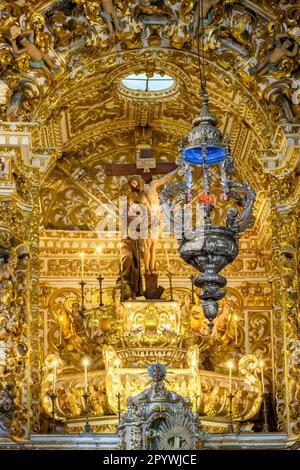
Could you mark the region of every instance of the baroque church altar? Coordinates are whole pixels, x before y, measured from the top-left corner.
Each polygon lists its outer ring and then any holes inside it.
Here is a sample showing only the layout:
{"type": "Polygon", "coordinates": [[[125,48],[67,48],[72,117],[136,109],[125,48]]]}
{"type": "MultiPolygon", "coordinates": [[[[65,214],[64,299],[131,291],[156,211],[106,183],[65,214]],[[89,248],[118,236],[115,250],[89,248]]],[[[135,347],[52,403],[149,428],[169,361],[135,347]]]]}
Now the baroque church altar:
{"type": "MultiPolygon", "coordinates": [[[[0,322],[0,449],[183,449],[298,448],[300,431],[299,242],[300,54],[300,10],[297,2],[257,0],[195,1],[101,0],[18,0],[1,2],[0,18],[0,322]],[[206,166],[189,165],[181,158],[197,125],[218,128],[229,162],[240,181],[247,181],[239,197],[229,188],[241,213],[251,209],[251,222],[236,237],[238,252],[212,277],[208,281],[226,285],[226,294],[217,297],[215,283],[206,296],[196,263],[188,263],[170,226],[160,228],[159,236],[136,240],[122,233],[120,210],[124,200],[150,206],[179,188],[185,172],[189,196],[204,212],[204,224],[223,227],[229,205],[223,191],[232,180],[209,164],[209,177],[206,166]],[[208,321],[207,304],[217,309],[208,321]],[[205,74],[205,93],[199,94],[203,79],[205,74]],[[188,178],[192,167],[193,183],[188,178]]],[[[128,224],[141,213],[128,211],[128,224]]],[[[230,230],[236,227],[227,214],[226,227],[230,230]]]]}

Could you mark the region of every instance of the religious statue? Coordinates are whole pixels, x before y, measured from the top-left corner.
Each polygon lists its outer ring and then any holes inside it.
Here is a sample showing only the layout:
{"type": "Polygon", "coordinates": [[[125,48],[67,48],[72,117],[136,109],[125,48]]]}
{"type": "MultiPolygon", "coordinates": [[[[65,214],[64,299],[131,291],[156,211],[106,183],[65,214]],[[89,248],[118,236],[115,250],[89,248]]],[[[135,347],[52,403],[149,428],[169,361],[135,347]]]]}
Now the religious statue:
{"type": "Polygon", "coordinates": [[[221,346],[220,349],[220,358],[224,353],[224,347],[227,346],[233,342],[235,338],[234,313],[235,306],[233,302],[228,301],[223,303],[222,310],[216,320],[216,323],[214,327],[212,336],[218,340],[221,346]]]}
{"type": "Polygon", "coordinates": [[[27,31],[21,34],[19,28],[13,27],[11,32],[13,38],[12,42],[12,46],[13,52],[17,55],[21,55],[27,53],[30,58],[29,64],[32,68],[44,70],[49,76],[50,71],[56,76],[59,72],[57,67],[48,57],[48,56],[37,47],[34,42],[34,30],[27,31]]]}
{"type": "Polygon", "coordinates": [[[58,316],[60,316],[63,318],[62,325],[62,335],[67,344],[66,343],[66,347],[68,351],[76,351],[81,350],[86,352],[86,328],[84,319],[80,312],[80,308],[79,304],[76,299],[71,306],[71,310],[69,314],[68,319],[64,307],[61,307],[58,312],[58,316]]]}
{"type": "Polygon", "coordinates": [[[139,394],[134,397],[128,397],[128,404],[137,403],[143,403],[145,404],[150,402],[159,400],[166,401],[182,401],[186,403],[190,402],[188,398],[184,398],[178,395],[175,391],[171,391],[167,389],[164,383],[166,376],[167,371],[165,366],[160,363],[153,363],[148,368],[148,374],[151,380],[151,384],[150,388],[145,390],[139,394]]]}
{"type": "Polygon", "coordinates": [[[0,177],[6,176],[5,175],[5,159],[4,161],[1,157],[0,160],[0,177]]]}
{"type": "MultiPolygon", "coordinates": [[[[121,266],[122,278],[117,280],[117,286],[121,288],[122,293],[121,300],[127,300],[131,297],[134,301],[135,298],[143,295],[142,280],[140,262],[140,251],[139,240],[130,237],[130,232],[125,239],[124,237],[121,241],[121,266]]],[[[128,222],[130,223],[135,217],[128,216],[128,222]]]]}
{"type": "Polygon", "coordinates": [[[0,301],[6,305],[10,303],[13,297],[13,288],[15,281],[16,283],[16,278],[13,271],[12,262],[12,257],[8,251],[4,250],[3,253],[0,253],[0,301]]]}
{"type": "MultiPolygon", "coordinates": [[[[9,37],[9,34],[11,29],[14,25],[18,24],[18,18],[21,13],[21,9],[20,9],[19,5],[12,5],[12,2],[7,2],[3,6],[0,11],[0,32],[2,37],[9,37]]],[[[1,7],[2,5],[3,1],[2,3],[1,1],[1,7]]]]}
{"type": "MultiPolygon", "coordinates": [[[[135,203],[140,205],[140,209],[142,209],[141,224],[146,230],[141,232],[141,238],[143,238],[144,246],[144,253],[145,273],[155,273],[156,267],[156,254],[157,240],[159,236],[159,231],[161,219],[160,205],[159,196],[157,190],[159,187],[172,180],[178,171],[178,167],[175,170],[160,178],[152,181],[149,183],[145,183],[144,179],[139,175],[132,176],[129,181],[130,187],[135,196],[135,203]]],[[[139,209],[137,205],[137,210],[139,209]]]]}
{"type": "Polygon", "coordinates": [[[82,414],[81,397],[81,389],[73,387],[75,388],[69,389],[70,388],[60,389],[58,393],[60,405],[64,412],[67,416],[72,418],[80,416],[82,414]]]}
{"type": "Polygon", "coordinates": [[[88,387],[89,399],[91,414],[94,416],[102,416],[104,412],[103,408],[104,400],[104,396],[101,392],[96,385],[94,385],[88,387]]]}
{"type": "Polygon", "coordinates": [[[160,363],[152,363],[148,368],[148,374],[151,380],[151,387],[134,396],[127,398],[127,413],[122,413],[118,428],[118,432],[120,436],[122,448],[131,449],[171,449],[178,448],[183,446],[183,441],[186,441],[186,449],[194,448],[194,442],[196,430],[196,425],[191,410],[191,405],[189,399],[181,396],[174,391],[168,390],[164,382],[166,377],[166,367],[160,363]]]}
{"type": "Polygon", "coordinates": [[[19,292],[27,290],[26,289],[26,287],[28,275],[30,259],[30,253],[28,244],[25,243],[20,245],[16,248],[16,252],[17,258],[15,272],[19,287],[18,288],[19,292]]]}
{"type": "Polygon", "coordinates": [[[268,72],[274,72],[278,71],[278,67],[281,60],[285,57],[294,57],[298,54],[299,48],[298,44],[291,37],[285,33],[280,33],[275,36],[275,44],[271,51],[267,53],[265,57],[262,62],[257,64],[250,69],[250,74],[255,76],[264,74],[268,72]]]}
{"type": "Polygon", "coordinates": [[[113,299],[113,310],[114,318],[117,320],[124,320],[124,306],[122,303],[122,293],[121,289],[115,288],[114,288],[112,293],[113,299]]]}
{"type": "Polygon", "coordinates": [[[3,339],[0,335],[0,376],[2,376],[3,375],[6,363],[6,361],[7,347],[3,336],[3,339]]]}
{"type": "Polygon", "coordinates": [[[14,410],[13,397],[14,397],[13,392],[14,385],[12,383],[8,383],[8,384],[1,380],[0,385],[0,417],[2,424],[3,428],[9,428],[11,421],[13,417],[14,410]]]}
{"type": "MultiPolygon", "coordinates": [[[[12,93],[8,85],[1,79],[0,80],[0,106],[8,104],[10,98],[12,93]]],[[[5,165],[3,169],[3,161],[1,157],[2,164],[1,162],[1,176],[3,176],[5,175],[4,171],[5,167],[5,165]]],[[[0,58],[0,66],[3,65],[3,64],[0,58]]]]}
{"type": "Polygon", "coordinates": [[[75,334],[81,335],[85,333],[85,326],[84,319],[81,314],[79,305],[78,301],[75,301],[72,306],[71,314],[72,318],[72,328],[75,334]]]}
{"type": "Polygon", "coordinates": [[[100,15],[107,23],[109,31],[109,35],[114,38],[115,32],[117,32],[117,33],[121,31],[121,26],[120,28],[119,20],[116,9],[113,3],[113,0],[101,0],[102,11],[100,15]]]}
{"type": "Polygon", "coordinates": [[[190,321],[191,317],[191,312],[192,308],[191,297],[188,293],[184,295],[182,305],[181,303],[180,310],[180,318],[183,323],[186,323],[190,321]]]}

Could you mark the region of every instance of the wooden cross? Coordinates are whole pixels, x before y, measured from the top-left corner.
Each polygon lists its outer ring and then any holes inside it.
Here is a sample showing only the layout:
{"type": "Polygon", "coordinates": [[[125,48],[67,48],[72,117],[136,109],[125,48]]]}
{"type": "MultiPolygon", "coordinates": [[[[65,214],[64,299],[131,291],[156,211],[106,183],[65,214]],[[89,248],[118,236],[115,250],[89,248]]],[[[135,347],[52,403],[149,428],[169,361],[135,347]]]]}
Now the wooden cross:
{"type": "Polygon", "coordinates": [[[106,174],[109,176],[141,175],[144,179],[146,183],[151,182],[153,175],[158,174],[166,174],[176,169],[177,165],[171,162],[160,162],[156,164],[155,168],[151,168],[146,172],[142,169],[137,168],[136,164],[107,164],[106,170],[106,174]]]}

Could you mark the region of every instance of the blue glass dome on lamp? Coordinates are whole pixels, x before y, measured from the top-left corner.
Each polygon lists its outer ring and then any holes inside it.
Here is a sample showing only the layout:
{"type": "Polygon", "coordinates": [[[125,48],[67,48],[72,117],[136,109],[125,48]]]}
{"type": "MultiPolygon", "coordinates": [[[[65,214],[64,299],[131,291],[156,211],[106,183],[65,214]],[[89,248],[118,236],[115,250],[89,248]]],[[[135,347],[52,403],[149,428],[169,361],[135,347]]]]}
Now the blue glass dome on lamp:
{"type": "Polygon", "coordinates": [[[201,90],[202,106],[200,114],[193,122],[193,127],[188,136],[188,144],[183,151],[183,157],[186,162],[191,164],[200,165],[206,164],[209,165],[213,165],[221,163],[225,160],[226,152],[225,146],[221,144],[222,136],[221,131],[216,126],[217,122],[217,118],[209,112],[208,105],[208,100],[209,96],[205,89],[201,90]]]}
{"type": "MultiPolygon", "coordinates": [[[[222,146],[206,146],[206,163],[209,165],[213,165],[218,164],[223,162],[225,158],[226,152],[225,148],[222,146]]],[[[189,163],[197,165],[204,165],[202,147],[197,146],[195,147],[189,147],[184,150],[184,160],[189,163]]]]}

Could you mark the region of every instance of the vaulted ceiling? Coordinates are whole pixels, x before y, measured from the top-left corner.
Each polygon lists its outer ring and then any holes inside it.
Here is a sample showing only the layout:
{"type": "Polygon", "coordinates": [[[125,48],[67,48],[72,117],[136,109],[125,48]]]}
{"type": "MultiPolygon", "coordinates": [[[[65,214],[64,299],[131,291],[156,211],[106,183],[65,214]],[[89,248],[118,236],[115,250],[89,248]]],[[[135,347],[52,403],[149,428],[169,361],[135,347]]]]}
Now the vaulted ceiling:
{"type": "MultiPolygon", "coordinates": [[[[9,89],[10,98],[2,107],[3,116],[12,119],[38,122],[33,142],[33,148],[47,149],[53,156],[41,190],[41,202],[45,227],[67,229],[92,229],[97,221],[96,211],[99,204],[117,198],[126,181],[126,177],[107,177],[106,163],[135,163],[137,145],[150,143],[156,162],[176,160],[179,137],[186,136],[200,108],[197,42],[192,33],[195,8],[193,1],[137,1],[115,0],[115,5],[120,24],[120,31],[110,35],[108,22],[101,16],[101,2],[84,0],[32,1],[3,2],[10,13],[9,19],[2,9],[0,49],[0,61],[3,65],[2,80],[9,89]],[[20,33],[32,28],[36,46],[46,54],[57,67],[58,75],[30,66],[28,58],[14,54],[11,49],[12,27],[18,27],[20,33]],[[122,78],[135,73],[146,73],[150,78],[154,73],[167,74],[174,79],[175,85],[171,91],[145,94],[126,91],[122,85],[122,78]]],[[[240,176],[247,177],[256,191],[264,193],[268,187],[268,177],[264,174],[260,159],[261,150],[272,147],[275,130],[282,121],[296,120],[300,110],[293,100],[293,80],[299,76],[299,54],[293,57],[283,56],[275,66],[261,75],[253,75],[252,70],[256,63],[260,64],[276,46],[279,34],[288,35],[296,45],[300,37],[298,22],[300,8],[296,2],[229,0],[222,2],[216,2],[202,26],[207,86],[210,96],[211,109],[218,118],[221,131],[230,137],[232,150],[240,176]]]]}

